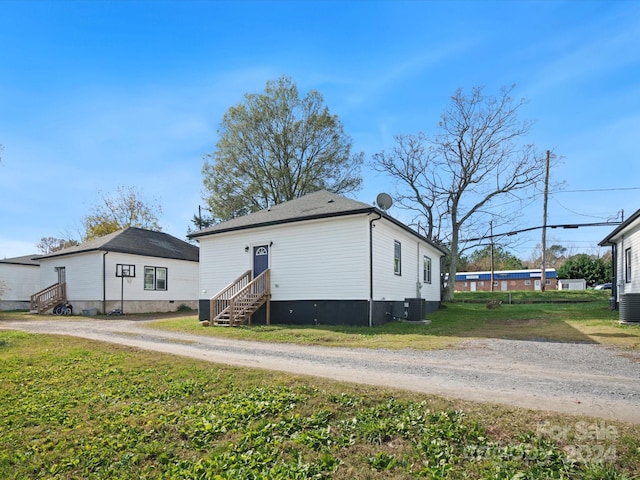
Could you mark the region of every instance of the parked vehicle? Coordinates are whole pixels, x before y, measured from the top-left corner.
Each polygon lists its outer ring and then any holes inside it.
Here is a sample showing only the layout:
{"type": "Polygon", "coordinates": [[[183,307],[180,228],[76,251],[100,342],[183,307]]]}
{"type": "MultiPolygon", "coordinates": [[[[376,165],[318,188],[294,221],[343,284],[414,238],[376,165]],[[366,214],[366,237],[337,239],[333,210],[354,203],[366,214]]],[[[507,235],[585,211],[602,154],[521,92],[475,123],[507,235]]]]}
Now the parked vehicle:
{"type": "Polygon", "coordinates": [[[594,287],[594,290],[611,290],[612,288],[612,283],[603,283],[605,284],[598,285],[594,287]]]}

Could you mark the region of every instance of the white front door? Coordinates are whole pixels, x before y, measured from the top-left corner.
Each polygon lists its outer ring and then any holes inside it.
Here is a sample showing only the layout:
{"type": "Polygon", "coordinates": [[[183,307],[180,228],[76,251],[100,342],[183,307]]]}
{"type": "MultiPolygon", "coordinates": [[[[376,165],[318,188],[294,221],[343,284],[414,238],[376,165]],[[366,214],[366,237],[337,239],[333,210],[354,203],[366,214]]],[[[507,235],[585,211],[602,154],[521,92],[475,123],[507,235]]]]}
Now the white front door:
{"type": "Polygon", "coordinates": [[[507,291],[508,289],[508,282],[506,281],[501,281],[501,291],[507,291]]]}
{"type": "Polygon", "coordinates": [[[470,282],[470,291],[475,292],[476,290],[476,282],[470,282]]]}
{"type": "Polygon", "coordinates": [[[540,291],[541,289],[541,280],[535,280],[534,284],[534,288],[536,291],[540,291]]]}

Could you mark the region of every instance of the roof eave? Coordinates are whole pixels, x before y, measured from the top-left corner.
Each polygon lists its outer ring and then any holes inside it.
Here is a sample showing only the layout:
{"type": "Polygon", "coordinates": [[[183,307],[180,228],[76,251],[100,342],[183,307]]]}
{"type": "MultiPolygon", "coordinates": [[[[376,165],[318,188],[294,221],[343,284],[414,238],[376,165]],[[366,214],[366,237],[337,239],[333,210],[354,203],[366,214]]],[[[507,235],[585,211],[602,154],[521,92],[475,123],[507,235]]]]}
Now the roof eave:
{"type": "Polygon", "coordinates": [[[615,229],[597,245],[602,246],[612,246],[618,243],[612,240],[612,239],[622,232],[628,227],[636,220],[640,217],[640,209],[639,209],[631,215],[628,219],[621,224],[615,229]]]}

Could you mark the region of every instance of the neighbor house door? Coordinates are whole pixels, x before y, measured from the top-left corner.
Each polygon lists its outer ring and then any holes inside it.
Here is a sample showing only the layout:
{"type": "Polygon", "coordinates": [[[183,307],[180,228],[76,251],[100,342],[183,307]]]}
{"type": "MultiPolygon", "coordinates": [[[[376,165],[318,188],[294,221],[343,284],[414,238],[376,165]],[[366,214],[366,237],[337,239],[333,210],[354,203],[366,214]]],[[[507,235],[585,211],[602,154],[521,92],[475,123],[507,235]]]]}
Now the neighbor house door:
{"type": "Polygon", "coordinates": [[[260,246],[253,246],[253,278],[255,278],[269,268],[269,245],[264,245],[260,246]]]}
{"type": "Polygon", "coordinates": [[[534,290],[536,291],[540,291],[541,289],[541,280],[535,280],[534,283],[534,290]]]}
{"type": "Polygon", "coordinates": [[[470,282],[470,290],[471,292],[475,292],[476,290],[476,282],[470,282]]]}

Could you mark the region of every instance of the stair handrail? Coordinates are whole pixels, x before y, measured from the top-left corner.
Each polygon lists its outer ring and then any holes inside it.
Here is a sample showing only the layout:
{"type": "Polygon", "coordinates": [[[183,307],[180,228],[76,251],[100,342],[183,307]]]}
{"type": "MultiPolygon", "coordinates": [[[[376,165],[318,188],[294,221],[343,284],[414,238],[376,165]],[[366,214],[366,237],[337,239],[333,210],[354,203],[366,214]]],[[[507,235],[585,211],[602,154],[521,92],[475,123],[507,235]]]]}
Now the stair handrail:
{"type": "Polygon", "coordinates": [[[54,284],[30,296],[30,310],[37,310],[40,314],[56,304],[66,300],[66,282],[54,284]]]}
{"type": "Polygon", "coordinates": [[[212,320],[219,316],[229,305],[229,300],[241,289],[251,281],[251,270],[248,270],[225,287],[210,299],[210,317],[212,320]]]}
{"type": "MultiPolygon", "coordinates": [[[[220,311],[216,317],[212,316],[213,322],[227,311],[229,315],[229,324],[232,325],[236,322],[236,317],[246,314],[245,307],[236,308],[238,301],[244,299],[250,294],[258,295],[258,299],[262,300],[270,295],[270,270],[267,269],[252,280],[229,299],[229,304],[224,310],[220,311]]],[[[265,302],[258,302],[259,306],[265,302]]]]}

